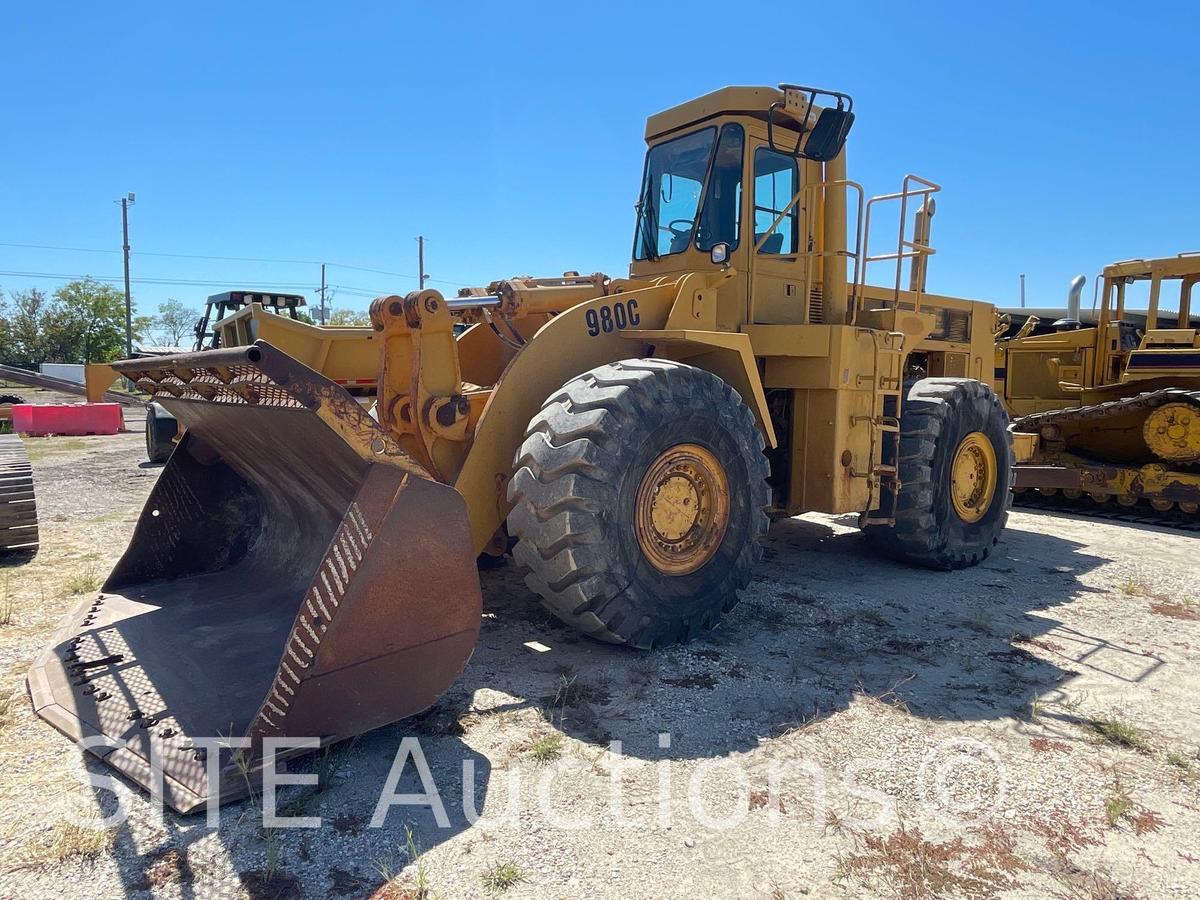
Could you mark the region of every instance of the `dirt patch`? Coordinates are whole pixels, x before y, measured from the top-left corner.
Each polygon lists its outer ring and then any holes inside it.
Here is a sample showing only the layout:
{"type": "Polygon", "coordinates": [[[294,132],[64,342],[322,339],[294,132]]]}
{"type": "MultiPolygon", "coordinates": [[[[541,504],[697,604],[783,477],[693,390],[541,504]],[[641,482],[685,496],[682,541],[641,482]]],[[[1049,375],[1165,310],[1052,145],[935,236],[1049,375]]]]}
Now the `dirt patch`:
{"type": "Polygon", "coordinates": [[[687,689],[699,689],[712,690],[718,685],[719,680],[714,674],[700,673],[676,678],[664,677],[662,680],[664,684],[687,689]]]}
{"type": "Polygon", "coordinates": [[[240,881],[250,900],[300,900],[304,895],[299,877],[290,873],[280,872],[247,871],[240,874],[240,881]]]}
{"type": "Polygon", "coordinates": [[[1030,747],[1035,751],[1041,753],[1052,752],[1066,753],[1070,752],[1070,745],[1064,741],[1054,740],[1044,737],[1037,737],[1030,740],[1030,747]]]}
{"type": "Polygon", "coordinates": [[[1150,610],[1159,615],[1175,619],[1190,621],[1200,620],[1200,609],[1195,604],[1189,603],[1168,601],[1164,600],[1150,604],[1150,610]]]}

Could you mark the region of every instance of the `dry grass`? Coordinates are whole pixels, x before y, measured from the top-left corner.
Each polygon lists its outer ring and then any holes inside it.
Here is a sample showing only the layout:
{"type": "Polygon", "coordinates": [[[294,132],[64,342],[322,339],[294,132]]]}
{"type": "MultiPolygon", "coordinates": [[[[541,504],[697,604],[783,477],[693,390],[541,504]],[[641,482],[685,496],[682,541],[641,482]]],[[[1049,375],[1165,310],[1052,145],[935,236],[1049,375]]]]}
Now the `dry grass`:
{"type": "Polygon", "coordinates": [[[1059,888],[1050,895],[1058,900],[1139,900],[1143,896],[1134,893],[1128,888],[1118,883],[1107,870],[1102,867],[1091,870],[1084,869],[1065,858],[1060,857],[1052,862],[1048,872],[1059,888]]]}
{"type": "Polygon", "coordinates": [[[1082,821],[1073,820],[1060,810],[1055,810],[1044,816],[1026,820],[1023,824],[1029,832],[1040,837],[1049,851],[1057,858],[1064,858],[1069,854],[1091,847],[1103,846],[1105,842],[1098,825],[1094,820],[1082,821]]]}
{"type": "Polygon", "coordinates": [[[1151,810],[1138,806],[1133,814],[1127,818],[1136,835],[1140,836],[1149,833],[1159,832],[1166,823],[1162,816],[1151,810]]]}
{"type": "Polygon", "coordinates": [[[989,634],[993,632],[994,626],[994,622],[990,614],[986,610],[978,609],[972,612],[965,621],[968,628],[982,634],[989,634]]]}
{"type": "Polygon", "coordinates": [[[1115,828],[1123,817],[1133,809],[1133,801],[1127,793],[1118,782],[1114,787],[1112,793],[1105,799],[1105,818],[1109,826],[1115,828]]]}
{"type": "Polygon", "coordinates": [[[100,587],[101,580],[93,566],[70,575],[65,584],[65,587],[68,593],[74,595],[80,595],[92,592],[100,587]]]}
{"type": "Polygon", "coordinates": [[[907,715],[911,713],[906,701],[898,692],[901,687],[915,678],[915,674],[909,674],[895,680],[887,689],[879,693],[870,693],[861,682],[857,686],[855,692],[856,701],[870,707],[881,710],[894,710],[899,711],[907,715]]]}
{"type": "Polygon", "coordinates": [[[1189,780],[1197,776],[1195,763],[1193,759],[1189,759],[1186,755],[1177,751],[1171,751],[1166,754],[1166,760],[1168,764],[1175,768],[1180,770],[1184,777],[1189,780]]]}
{"type": "Polygon", "coordinates": [[[431,900],[433,895],[429,883],[427,868],[410,826],[405,825],[404,868],[412,865],[413,871],[411,877],[402,876],[401,871],[391,859],[376,861],[376,870],[384,884],[370,895],[371,900],[431,900]]]}
{"type": "Polygon", "coordinates": [[[926,839],[918,827],[908,827],[902,822],[897,830],[886,837],[850,829],[839,823],[835,828],[852,839],[853,850],[838,857],[838,879],[853,878],[869,890],[871,896],[885,896],[903,900],[922,900],[952,896],[971,898],[990,898],[1003,891],[1021,886],[1016,876],[1030,868],[1015,854],[1015,838],[1000,825],[989,825],[974,831],[975,842],[969,843],[961,836],[946,842],[936,842],[926,839]]]}
{"type": "Polygon", "coordinates": [[[1105,802],[1105,818],[1110,828],[1115,828],[1123,821],[1129,825],[1137,836],[1160,831],[1165,822],[1159,814],[1135,802],[1118,779],[1114,783],[1112,791],[1105,802]]]}
{"type": "Polygon", "coordinates": [[[1200,609],[1191,601],[1175,601],[1163,594],[1154,592],[1137,578],[1129,577],[1120,587],[1121,592],[1127,596],[1143,598],[1153,601],[1149,604],[1149,609],[1152,613],[1173,619],[1193,621],[1200,620],[1200,609]]]}
{"type": "Polygon", "coordinates": [[[10,579],[6,572],[1,580],[0,578],[0,626],[4,626],[12,624],[13,620],[14,606],[14,599],[10,587],[10,579]]]}
{"type": "Polygon", "coordinates": [[[605,704],[611,699],[610,683],[604,675],[598,675],[591,681],[581,679],[577,676],[561,675],[559,680],[553,700],[554,705],[569,708],[575,708],[588,703],[605,704]]]}
{"type": "Polygon", "coordinates": [[[556,734],[549,734],[541,737],[533,741],[526,752],[529,757],[539,764],[546,764],[560,757],[563,751],[562,738],[556,734]]]}
{"type": "Polygon", "coordinates": [[[511,862],[496,862],[482,873],[481,878],[485,890],[493,894],[499,894],[526,880],[526,874],[523,869],[511,862]]]}
{"type": "Polygon", "coordinates": [[[161,889],[169,885],[185,883],[190,881],[190,873],[186,856],[182,851],[176,848],[170,848],[149,859],[146,869],[144,885],[146,889],[151,890],[161,889]]]}
{"type": "Polygon", "coordinates": [[[38,835],[24,846],[20,868],[41,868],[73,860],[94,859],[111,848],[114,838],[114,831],[82,826],[64,820],[49,830],[38,835]]]}
{"type": "Polygon", "coordinates": [[[26,455],[31,462],[44,459],[52,454],[77,451],[87,449],[88,443],[82,440],[72,439],[65,440],[52,437],[26,442],[26,455]]]}
{"type": "Polygon", "coordinates": [[[0,695],[0,733],[13,721],[15,711],[17,710],[19,702],[22,698],[22,694],[14,692],[0,695]]]}
{"type": "Polygon", "coordinates": [[[1134,726],[1115,717],[1102,717],[1085,720],[1083,724],[1090,732],[1104,742],[1111,745],[1144,753],[1148,753],[1152,749],[1149,742],[1143,733],[1134,726]]]}
{"type": "Polygon", "coordinates": [[[1141,597],[1152,596],[1152,593],[1146,585],[1134,576],[1128,576],[1121,584],[1119,588],[1122,593],[1128,596],[1134,596],[1141,597]]]}

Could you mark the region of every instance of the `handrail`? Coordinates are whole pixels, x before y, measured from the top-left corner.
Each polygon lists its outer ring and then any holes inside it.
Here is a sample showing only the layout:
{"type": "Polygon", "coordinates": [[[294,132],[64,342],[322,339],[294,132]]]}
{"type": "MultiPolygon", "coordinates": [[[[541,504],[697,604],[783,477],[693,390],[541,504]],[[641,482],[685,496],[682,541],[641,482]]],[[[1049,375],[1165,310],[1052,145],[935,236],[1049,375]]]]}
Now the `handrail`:
{"type": "MultiPolygon", "coordinates": [[[[921,242],[915,232],[911,241],[906,235],[910,199],[920,197],[923,205],[934,194],[941,191],[941,185],[910,173],[903,178],[901,191],[865,198],[865,191],[860,183],[847,179],[826,182],[818,181],[802,185],[753,245],[749,275],[753,278],[761,249],[783,221],[809,192],[842,188],[854,190],[857,195],[854,248],[799,250],[795,253],[773,254],[773,258],[811,259],[833,257],[853,259],[853,271],[849,281],[850,293],[850,323],[854,323],[863,306],[869,263],[895,260],[896,265],[892,304],[894,309],[899,307],[904,260],[926,259],[937,252],[927,240],[921,242]],[[873,255],[869,253],[871,211],[875,205],[898,200],[901,205],[896,251],[873,255]]],[[[814,266],[805,266],[804,303],[811,303],[814,266]]],[[[816,212],[810,203],[804,207],[805,217],[802,234],[811,234],[814,230],[811,218],[816,212]]],[[[920,297],[924,292],[924,278],[913,285],[914,310],[920,312],[920,297]]],[[[754,291],[750,292],[749,318],[754,322],[754,291]]]]}
{"type": "MultiPolygon", "coordinates": [[[[857,195],[857,209],[855,231],[855,245],[853,249],[798,250],[793,253],[771,254],[771,258],[813,259],[831,257],[841,257],[853,260],[853,274],[850,284],[852,288],[858,282],[863,250],[863,220],[865,191],[860,183],[845,178],[833,181],[819,181],[803,184],[754,245],[752,249],[749,274],[752,281],[761,249],[785,218],[808,192],[815,193],[817,189],[827,191],[831,188],[846,188],[854,190],[857,195]]],[[[806,305],[811,303],[813,279],[813,265],[805,266],[805,284],[802,296],[806,305]]],[[[813,230],[809,221],[804,221],[801,233],[810,235],[813,230]]],[[[753,290],[750,296],[749,320],[753,323],[753,290]]],[[[806,218],[813,214],[812,206],[803,207],[806,218]]]]}
{"type": "MultiPolygon", "coordinates": [[[[904,259],[916,260],[934,255],[937,251],[927,242],[920,242],[914,228],[914,239],[910,241],[906,237],[909,198],[921,197],[923,205],[934,194],[941,190],[941,185],[910,173],[905,175],[899,192],[872,197],[866,204],[864,229],[865,239],[864,254],[860,271],[860,281],[856,291],[857,305],[861,308],[869,263],[895,260],[896,266],[894,284],[893,308],[899,307],[904,259]],[[876,204],[897,200],[901,203],[896,252],[871,255],[869,251],[871,216],[872,209],[876,204]],[[924,186],[915,189],[911,187],[914,182],[924,186]]],[[[924,279],[920,279],[913,287],[914,311],[920,312],[920,298],[924,290],[924,279]]]]}

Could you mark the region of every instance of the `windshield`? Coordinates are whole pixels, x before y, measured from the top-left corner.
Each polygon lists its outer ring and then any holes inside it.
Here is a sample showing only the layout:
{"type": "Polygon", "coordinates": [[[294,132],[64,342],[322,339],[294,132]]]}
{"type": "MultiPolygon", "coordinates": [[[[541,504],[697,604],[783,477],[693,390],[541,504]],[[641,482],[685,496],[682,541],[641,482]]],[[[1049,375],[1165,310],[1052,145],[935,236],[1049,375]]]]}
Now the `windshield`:
{"type": "Polygon", "coordinates": [[[716,128],[708,128],[657,145],[648,152],[642,189],[638,204],[638,214],[634,251],[634,260],[649,260],[684,251],[691,244],[703,187],[714,145],[716,128]]]}

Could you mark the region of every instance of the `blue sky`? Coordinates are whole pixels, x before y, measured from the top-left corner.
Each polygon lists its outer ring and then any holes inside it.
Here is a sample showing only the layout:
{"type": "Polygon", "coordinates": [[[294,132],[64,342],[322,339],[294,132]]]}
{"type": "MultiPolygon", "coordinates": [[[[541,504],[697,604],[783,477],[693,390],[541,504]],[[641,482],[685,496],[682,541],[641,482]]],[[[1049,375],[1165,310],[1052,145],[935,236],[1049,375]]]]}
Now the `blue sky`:
{"type": "MultiPolygon", "coordinates": [[[[849,173],[874,194],[893,190],[910,170],[942,183],[929,289],[1008,304],[1016,300],[1019,272],[1027,273],[1030,304],[1060,303],[1070,277],[1116,259],[1200,249],[1199,64],[1192,41],[1200,20],[1195,3],[927,4],[908,14],[906,4],[577,4],[226,3],[9,6],[4,14],[4,137],[0,144],[0,243],[101,249],[96,253],[0,246],[0,271],[120,276],[118,196],[136,191],[130,226],[135,280],[214,282],[190,285],[135,282],[135,298],[144,313],[169,295],[196,304],[208,293],[245,283],[293,286],[312,295],[324,259],[340,305],[363,309],[374,294],[415,288],[417,233],[428,236],[427,268],[439,290],[520,274],[627,270],[646,115],[725,84],[813,83],[851,92],[859,115],[849,143],[849,173]],[[150,253],[301,260],[293,263],[178,258],[150,253]]],[[[54,278],[0,274],[0,289],[58,285],[54,278]]]]}

